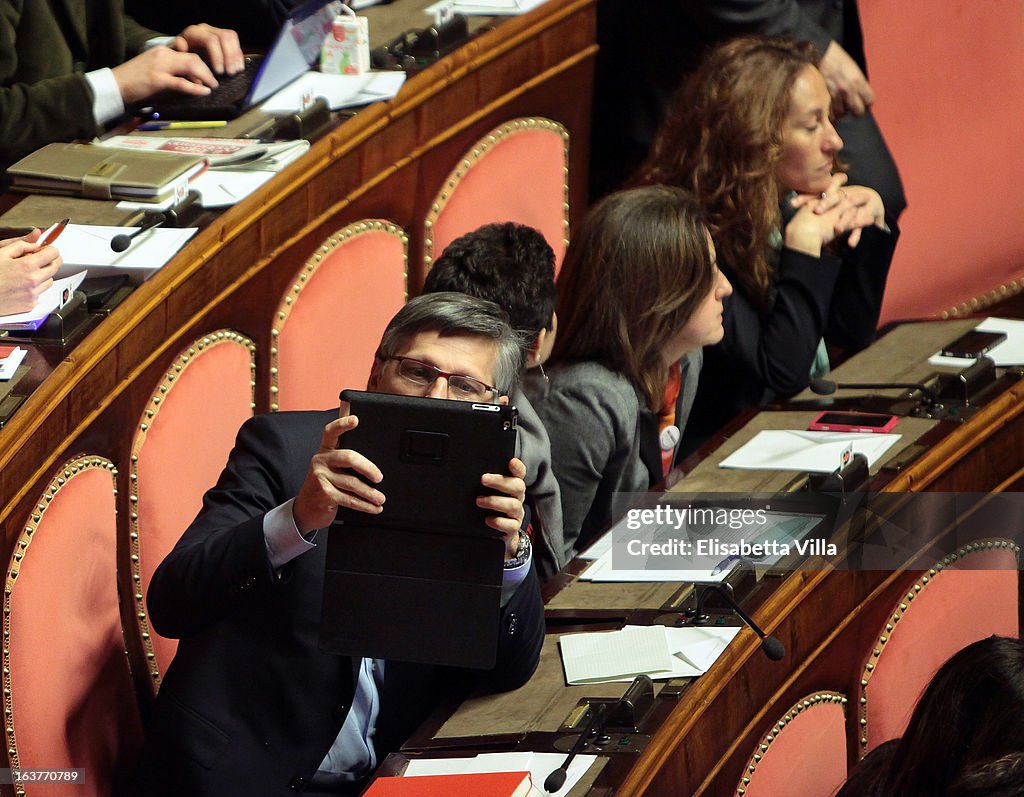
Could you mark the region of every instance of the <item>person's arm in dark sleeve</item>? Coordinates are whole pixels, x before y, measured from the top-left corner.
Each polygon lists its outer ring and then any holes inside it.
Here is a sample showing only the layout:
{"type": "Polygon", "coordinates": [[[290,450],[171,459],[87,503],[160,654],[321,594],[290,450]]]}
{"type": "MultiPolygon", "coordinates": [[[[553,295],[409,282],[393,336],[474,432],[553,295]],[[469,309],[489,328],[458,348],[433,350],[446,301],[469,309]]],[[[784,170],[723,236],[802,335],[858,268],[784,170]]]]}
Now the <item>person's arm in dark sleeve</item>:
{"type": "Polygon", "coordinates": [[[751,400],[756,403],[767,390],[773,395],[784,396],[797,392],[808,385],[811,367],[824,331],[840,267],[840,261],[828,253],[815,257],[784,248],[781,253],[774,298],[767,310],[760,311],[738,290],[725,299],[723,351],[744,373],[743,383],[750,385],[751,400]]]}
{"type": "Polygon", "coordinates": [[[154,629],[166,637],[181,638],[196,634],[212,626],[241,603],[274,589],[281,578],[287,578],[287,563],[277,575],[270,564],[264,532],[264,515],[294,496],[296,485],[283,483],[281,462],[291,449],[303,451],[315,443],[286,439],[281,427],[258,416],[244,423],[219,482],[204,497],[202,510],[155,572],[148,591],[148,606],[154,629]]]}
{"type": "Polygon", "coordinates": [[[833,35],[827,31],[804,11],[796,0],[698,0],[693,5],[691,12],[700,23],[718,36],[724,38],[750,33],[784,36],[799,40],[808,40],[815,44],[820,53],[824,54],[833,39],[833,35]]]}
{"type": "Polygon", "coordinates": [[[517,688],[528,681],[538,665],[545,630],[542,601],[535,567],[531,566],[526,577],[501,611],[498,650],[495,668],[484,676],[483,686],[490,691],[506,691],[517,688]]]}
{"type": "Polygon", "coordinates": [[[83,75],[72,72],[69,65],[68,73],[30,83],[20,81],[17,76],[23,73],[26,59],[41,58],[48,45],[47,41],[34,42],[32,47],[40,50],[32,53],[24,40],[19,43],[18,36],[25,36],[18,4],[3,1],[0,5],[0,164],[10,164],[37,149],[41,144],[75,138],[90,138],[100,132],[93,117],[91,92],[83,75]]]}
{"type": "Polygon", "coordinates": [[[888,273],[900,231],[894,221],[889,221],[889,232],[873,226],[864,229],[861,239],[857,246],[844,252],[826,329],[825,336],[828,341],[843,348],[846,353],[853,353],[867,347],[875,339],[888,273]]]}

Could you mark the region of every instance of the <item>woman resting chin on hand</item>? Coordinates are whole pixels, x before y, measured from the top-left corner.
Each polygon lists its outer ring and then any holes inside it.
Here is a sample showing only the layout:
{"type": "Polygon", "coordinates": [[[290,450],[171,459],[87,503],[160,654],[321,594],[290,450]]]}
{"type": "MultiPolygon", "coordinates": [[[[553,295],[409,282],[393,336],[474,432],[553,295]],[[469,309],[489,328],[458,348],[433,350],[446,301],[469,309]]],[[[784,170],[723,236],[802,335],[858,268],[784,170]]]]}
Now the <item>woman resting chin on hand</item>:
{"type": "Polygon", "coordinates": [[[864,348],[873,340],[897,232],[887,221],[880,196],[870,188],[847,185],[836,159],[844,144],[832,124],[829,92],[817,65],[819,57],[812,44],[752,35],[719,45],[688,82],[660,133],[637,182],[679,185],[692,191],[700,202],[718,252],[719,263],[737,290],[726,303],[723,342],[706,350],[704,368],[683,446],[688,453],[747,407],[794,394],[828,371],[827,344],[849,353],[864,348]]]}

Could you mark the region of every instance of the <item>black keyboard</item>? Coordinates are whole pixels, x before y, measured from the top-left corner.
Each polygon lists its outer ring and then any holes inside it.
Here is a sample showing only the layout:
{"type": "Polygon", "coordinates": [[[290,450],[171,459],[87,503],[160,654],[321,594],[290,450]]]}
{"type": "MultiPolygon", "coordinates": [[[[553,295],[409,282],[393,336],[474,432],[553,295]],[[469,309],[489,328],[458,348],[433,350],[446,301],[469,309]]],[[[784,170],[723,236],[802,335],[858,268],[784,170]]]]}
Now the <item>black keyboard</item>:
{"type": "Polygon", "coordinates": [[[247,109],[243,103],[262,60],[262,56],[245,56],[245,70],[233,75],[218,76],[219,86],[206,95],[193,96],[170,90],[159,92],[144,103],[146,107],[142,109],[143,114],[164,120],[214,120],[235,118],[247,109]]]}

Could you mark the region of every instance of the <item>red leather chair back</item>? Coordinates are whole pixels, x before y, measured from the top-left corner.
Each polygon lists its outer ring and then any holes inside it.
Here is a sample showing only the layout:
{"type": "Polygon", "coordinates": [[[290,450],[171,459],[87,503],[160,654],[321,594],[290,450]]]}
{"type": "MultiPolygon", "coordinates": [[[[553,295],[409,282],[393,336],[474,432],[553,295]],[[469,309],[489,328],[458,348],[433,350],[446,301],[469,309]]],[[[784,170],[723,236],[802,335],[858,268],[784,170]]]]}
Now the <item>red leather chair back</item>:
{"type": "Polygon", "coordinates": [[[862,757],[881,743],[902,735],[918,698],[940,666],[969,643],[994,635],[1017,637],[1019,631],[1018,562],[1019,548],[1007,540],[986,540],[964,546],[923,575],[895,607],[865,660],[861,684],[860,707],[861,728],[860,747],[862,757]]]}
{"type": "Polygon", "coordinates": [[[347,226],[330,237],[296,275],[293,283],[281,301],[273,321],[271,357],[271,410],[326,409],[337,405],[339,392],[345,388],[364,389],[382,331],[407,298],[408,237],[398,226],[383,220],[364,220],[347,226]]]}
{"type": "Polygon", "coordinates": [[[7,571],[4,597],[3,700],[9,767],[85,770],[84,785],[30,784],[15,787],[18,794],[39,795],[71,794],[86,797],[109,794],[117,766],[132,757],[141,744],[142,728],[123,637],[117,586],[117,554],[114,464],[100,457],[83,456],[66,463],[40,497],[36,509],[24,523],[7,571]]]}
{"type": "Polygon", "coordinates": [[[519,118],[492,130],[466,153],[452,172],[438,193],[425,224],[425,260],[427,269],[452,240],[487,223],[513,221],[533,227],[542,232],[556,254],[556,272],[563,258],[568,239],[568,132],[562,125],[547,119],[519,118]]]}
{"type": "Polygon", "coordinates": [[[154,691],[175,653],[177,642],[155,634],[150,628],[144,598],[153,573],[201,508],[203,494],[215,484],[233,445],[236,432],[253,411],[254,389],[254,345],[250,339],[230,330],[218,330],[195,341],[179,353],[153,393],[141,417],[133,439],[131,469],[132,495],[131,540],[136,613],[154,691]]]}
{"type": "Polygon", "coordinates": [[[801,699],[783,715],[762,739],[750,759],[736,792],[741,797],[830,797],[846,779],[846,745],[845,696],[834,692],[818,692],[801,699]]]}

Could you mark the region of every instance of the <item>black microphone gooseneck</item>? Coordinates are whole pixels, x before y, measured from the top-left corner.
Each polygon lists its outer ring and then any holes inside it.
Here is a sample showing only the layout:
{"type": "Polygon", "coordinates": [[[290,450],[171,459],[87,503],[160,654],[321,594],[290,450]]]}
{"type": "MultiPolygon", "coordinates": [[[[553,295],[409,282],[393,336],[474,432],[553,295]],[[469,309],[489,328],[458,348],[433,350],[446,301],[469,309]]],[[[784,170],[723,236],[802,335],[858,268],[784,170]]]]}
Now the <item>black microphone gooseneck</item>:
{"type": "Polygon", "coordinates": [[[898,382],[878,383],[838,383],[831,380],[816,378],[810,381],[810,389],[817,395],[832,395],[838,390],[852,389],[857,390],[874,390],[898,388],[919,391],[927,400],[930,406],[936,404],[938,400],[935,391],[931,388],[921,383],[898,382]]]}
{"type": "Polygon", "coordinates": [[[167,218],[163,212],[147,212],[144,217],[142,225],[131,232],[127,234],[120,234],[113,237],[110,242],[110,246],[113,251],[119,253],[128,249],[134,238],[151,229],[164,224],[167,218]]]}
{"type": "Polygon", "coordinates": [[[592,735],[596,736],[604,729],[607,713],[607,703],[593,703],[590,707],[590,717],[584,729],[572,747],[566,759],[560,767],[549,774],[543,784],[544,790],[549,793],[557,793],[564,785],[567,778],[567,770],[575,757],[586,745],[587,741],[592,735]]]}
{"type": "Polygon", "coordinates": [[[737,615],[761,640],[761,646],[766,656],[773,661],[778,661],[785,657],[785,646],[775,637],[766,635],[752,619],[732,597],[728,592],[719,585],[713,584],[706,586],[698,593],[694,625],[704,625],[709,622],[709,618],[704,612],[704,602],[707,595],[711,590],[716,591],[737,615]]]}

